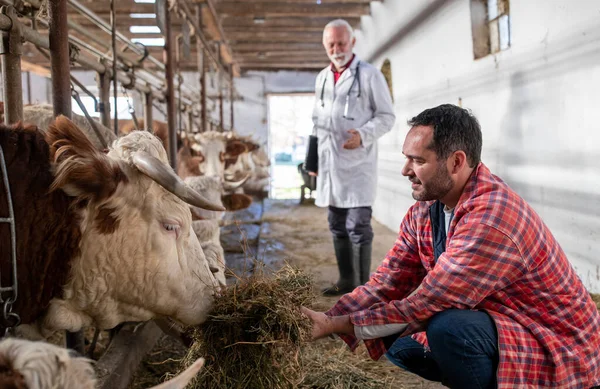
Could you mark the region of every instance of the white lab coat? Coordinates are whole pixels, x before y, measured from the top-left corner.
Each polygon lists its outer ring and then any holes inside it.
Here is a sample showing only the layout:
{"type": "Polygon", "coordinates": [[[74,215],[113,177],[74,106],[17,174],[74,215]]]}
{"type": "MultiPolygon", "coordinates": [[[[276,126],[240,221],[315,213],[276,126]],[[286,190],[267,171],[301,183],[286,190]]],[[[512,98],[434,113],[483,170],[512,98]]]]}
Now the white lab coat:
{"type": "Polygon", "coordinates": [[[315,102],[313,112],[314,133],[318,138],[318,172],[316,205],[321,207],[332,206],[342,208],[350,208],[366,206],[372,206],[375,198],[377,179],[377,140],[391,129],[395,121],[395,116],[389,90],[383,74],[373,66],[355,56],[349,68],[344,71],[335,85],[333,73],[329,65],[317,75],[315,91],[315,102]],[[351,136],[347,131],[355,128],[361,135],[362,145],[352,150],[343,149],[343,145],[351,136]],[[358,78],[351,90],[347,117],[355,120],[350,120],[343,117],[347,95],[355,77],[359,61],[359,75],[361,94],[358,99],[358,78]],[[323,90],[323,107],[320,98],[323,90]]]}

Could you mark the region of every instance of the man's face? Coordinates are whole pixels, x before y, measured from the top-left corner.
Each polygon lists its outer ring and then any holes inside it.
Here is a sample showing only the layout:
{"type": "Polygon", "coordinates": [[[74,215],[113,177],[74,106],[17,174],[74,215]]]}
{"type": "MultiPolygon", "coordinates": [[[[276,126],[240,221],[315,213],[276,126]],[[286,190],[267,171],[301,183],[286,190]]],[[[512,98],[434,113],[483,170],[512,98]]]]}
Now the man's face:
{"type": "Polygon", "coordinates": [[[453,187],[454,183],[448,171],[447,160],[439,161],[436,154],[433,150],[426,148],[433,142],[433,129],[429,126],[416,126],[410,130],[405,140],[403,148],[403,153],[407,159],[401,173],[412,181],[412,195],[415,200],[422,201],[439,200],[448,194],[453,187]]]}
{"type": "Polygon", "coordinates": [[[343,27],[329,27],[324,31],[323,40],[323,44],[329,58],[336,67],[341,67],[347,64],[352,57],[352,52],[355,42],[355,38],[350,39],[350,35],[347,29],[343,27]]]}

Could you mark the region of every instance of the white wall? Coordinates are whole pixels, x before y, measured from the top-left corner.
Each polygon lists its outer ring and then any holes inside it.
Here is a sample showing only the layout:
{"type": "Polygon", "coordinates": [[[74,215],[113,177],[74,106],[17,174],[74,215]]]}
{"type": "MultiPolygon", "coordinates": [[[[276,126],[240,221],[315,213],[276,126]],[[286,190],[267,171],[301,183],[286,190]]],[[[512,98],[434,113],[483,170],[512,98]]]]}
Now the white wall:
{"type": "MultiPolygon", "coordinates": [[[[371,61],[379,67],[386,58],[391,60],[397,122],[393,131],[380,140],[378,196],[374,208],[374,217],[396,231],[407,209],[413,202],[407,180],[400,173],[404,159],[401,153],[402,142],[408,130],[406,121],[424,109],[444,103],[457,103],[461,97],[463,107],[471,109],[482,125],[484,143],[482,160],[529,202],[542,217],[562,246],[585,284],[591,291],[600,292],[600,145],[600,23],[600,2],[593,0],[545,0],[511,1],[512,46],[506,51],[473,61],[469,0],[455,0],[449,2],[388,47],[384,54],[371,61]]],[[[405,0],[372,3],[372,15],[363,18],[356,51],[366,59],[398,31],[406,31],[409,20],[434,1],[405,0]]]]}

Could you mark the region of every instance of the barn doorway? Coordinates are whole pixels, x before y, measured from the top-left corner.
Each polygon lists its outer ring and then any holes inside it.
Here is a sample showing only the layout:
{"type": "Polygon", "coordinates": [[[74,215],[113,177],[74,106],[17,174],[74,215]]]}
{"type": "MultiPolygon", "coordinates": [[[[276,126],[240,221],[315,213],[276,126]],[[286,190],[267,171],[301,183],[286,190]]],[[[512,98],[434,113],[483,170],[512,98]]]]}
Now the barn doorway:
{"type": "MultiPolygon", "coordinates": [[[[314,94],[307,94],[272,94],[268,96],[269,124],[269,155],[271,162],[271,181],[269,197],[277,199],[300,199],[300,188],[303,182],[302,178],[298,171],[298,164],[302,163],[305,158],[309,135],[313,132],[312,113],[314,101],[314,94]]],[[[313,193],[313,197],[317,194],[313,193]]]]}

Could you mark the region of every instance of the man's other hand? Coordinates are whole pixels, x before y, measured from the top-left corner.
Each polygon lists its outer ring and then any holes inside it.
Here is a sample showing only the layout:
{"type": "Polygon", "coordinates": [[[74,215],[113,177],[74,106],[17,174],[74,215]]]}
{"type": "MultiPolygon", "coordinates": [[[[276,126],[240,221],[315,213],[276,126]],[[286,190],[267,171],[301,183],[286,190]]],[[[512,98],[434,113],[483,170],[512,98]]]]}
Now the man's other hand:
{"type": "Polygon", "coordinates": [[[360,134],[357,130],[353,129],[346,131],[351,134],[351,137],[343,144],[343,148],[345,149],[349,149],[350,150],[358,148],[360,146],[362,142],[360,134]]]}
{"type": "Polygon", "coordinates": [[[319,173],[310,171],[307,173],[311,176],[315,176],[314,177],[318,176],[318,174],[319,173]]]}

